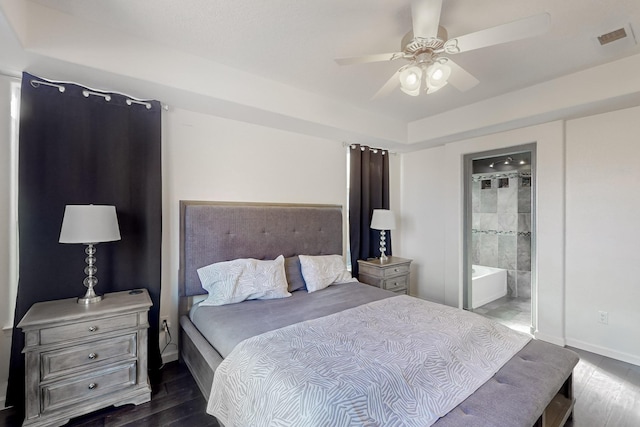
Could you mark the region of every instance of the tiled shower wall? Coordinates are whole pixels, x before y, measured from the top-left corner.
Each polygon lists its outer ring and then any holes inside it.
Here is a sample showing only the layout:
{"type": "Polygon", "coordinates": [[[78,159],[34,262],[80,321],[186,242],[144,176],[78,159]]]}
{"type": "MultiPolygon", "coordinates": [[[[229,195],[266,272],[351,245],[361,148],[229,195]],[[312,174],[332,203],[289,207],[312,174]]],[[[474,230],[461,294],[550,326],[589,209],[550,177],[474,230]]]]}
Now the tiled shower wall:
{"type": "Polygon", "coordinates": [[[531,292],[531,171],[515,171],[492,174],[472,174],[472,181],[472,260],[473,264],[507,269],[508,295],[513,297],[530,298],[531,292]]]}

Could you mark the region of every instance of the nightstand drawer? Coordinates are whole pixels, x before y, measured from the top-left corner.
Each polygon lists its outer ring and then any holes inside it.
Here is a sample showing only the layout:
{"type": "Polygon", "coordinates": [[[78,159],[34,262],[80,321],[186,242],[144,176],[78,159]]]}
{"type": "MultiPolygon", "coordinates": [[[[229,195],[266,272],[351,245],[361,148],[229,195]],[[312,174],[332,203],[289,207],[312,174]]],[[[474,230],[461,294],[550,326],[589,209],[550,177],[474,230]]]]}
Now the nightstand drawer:
{"type": "Polygon", "coordinates": [[[116,337],[75,346],[66,347],[59,350],[50,351],[41,353],[41,377],[42,381],[56,378],[69,373],[79,372],[81,369],[90,368],[107,364],[120,362],[137,356],[137,334],[133,333],[124,336],[116,337]]]}
{"type": "Polygon", "coordinates": [[[406,264],[402,265],[398,265],[386,268],[383,269],[383,276],[386,277],[392,277],[398,275],[405,275],[410,272],[410,268],[409,264],[406,264]]]}
{"type": "Polygon", "coordinates": [[[364,263],[359,263],[359,270],[361,274],[365,274],[371,276],[384,278],[391,277],[399,275],[403,275],[409,273],[409,264],[396,265],[384,266],[374,266],[368,265],[364,263]]]}
{"type": "Polygon", "coordinates": [[[136,383],[136,363],[132,362],[103,370],[93,375],[89,375],[79,379],[77,377],[70,380],[55,382],[41,387],[42,405],[42,412],[45,413],[52,410],[78,403],[84,403],[98,397],[114,391],[121,391],[129,387],[134,387],[136,383]]]}
{"type": "Polygon", "coordinates": [[[128,328],[132,328],[138,326],[138,317],[136,313],[132,313],[124,315],[113,317],[98,319],[61,326],[49,328],[44,328],[40,330],[40,344],[50,344],[62,341],[86,337],[97,334],[106,332],[110,332],[128,328]]]}
{"type": "Polygon", "coordinates": [[[408,277],[407,275],[395,277],[394,278],[382,279],[378,277],[375,277],[364,274],[360,274],[358,280],[363,283],[378,287],[384,289],[396,292],[401,291],[406,291],[408,284],[408,277]]]}
{"type": "Polygon", "coordinates": [[[399,291],[406,291],[408,284],[408,277],[405,275],[401,276],[387,279],[382,282],[382,288],[387,290],[396,292],[399,291]]]}

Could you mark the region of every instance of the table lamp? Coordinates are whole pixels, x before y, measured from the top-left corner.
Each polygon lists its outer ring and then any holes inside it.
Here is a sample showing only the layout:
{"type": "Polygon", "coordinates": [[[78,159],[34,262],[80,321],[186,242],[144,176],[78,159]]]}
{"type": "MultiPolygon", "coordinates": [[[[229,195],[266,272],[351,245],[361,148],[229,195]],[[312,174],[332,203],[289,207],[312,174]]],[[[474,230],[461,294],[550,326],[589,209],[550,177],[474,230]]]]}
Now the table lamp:
{"type": "Polygon", "coordinates": [[[386,251],[386,234],[385,230],[394,230],[396,225],[395,221],[395,217],[392,211],[384,209],[374,209],[373,211],[370,228],[373,229],[380,230],[380,261],[383,262],[389,260],[385,253],[386,251]]]}
{"type": "Polygon", "coordinates": [[[89,304],[99,302],[103,297],[96,294],[94,288],[98,282],[96,275],[97,271],[95,264],[96,244],[102,242],[116,241],[121,239],[116,213],[115,206],[97,205],[66,205],[59,239],[59,243],[87,244],[85,261],[87,265],[84,270],[87,275],[83,282],[87,290],[83,297],[78,298],[78,304],[89,304]]]}

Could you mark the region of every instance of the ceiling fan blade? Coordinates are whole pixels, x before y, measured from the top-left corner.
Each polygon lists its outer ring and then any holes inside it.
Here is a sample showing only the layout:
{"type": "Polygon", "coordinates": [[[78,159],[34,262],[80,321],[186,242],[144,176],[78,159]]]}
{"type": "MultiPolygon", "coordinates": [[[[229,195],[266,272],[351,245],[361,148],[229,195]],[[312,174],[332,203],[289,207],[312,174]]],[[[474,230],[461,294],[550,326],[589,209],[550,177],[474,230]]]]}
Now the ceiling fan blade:
{"type": "Polygon", "coordinates": [[[479,84],[479,80],[478,80],[472,75],[453,61],[450,58],[446,63],[451,69],[451,73],[448,79],[448,83],[450,84],[460,91],[466,91],[470,89],[479,84]]]}
{"type": "Polygon", "coordinates": [[[372,100],[382,98],[388,95],[400,84],[399,77],[401,71],[404,67],[394,73],[391,77],[379,90],[371,99],[372,100]]]}
{"type": "Polygon", "coordinates": [[[442,0],[412,0],[411,7],[413,30],[414,37],[428,38],[437,37],[442,5],[442,0]]]}
{"type": "Polygon", "coordinates": [[[349,57],[335,58],[334,61],[340,65],[350,65],[375,62],[390,61],[402,57],[403,54],[400,52],[395,53],[374,54],[364,56],[354,57],[349,57]]]}
{"type": "Polygon", "coordinates": [[[459,53],[513,41],[519,40],[544,34],[548,31],[550,24],[550,15],[547,13],[542,13],[501,25],[451,39],[445,43],[444,50],[448,53],[459,53]]]}

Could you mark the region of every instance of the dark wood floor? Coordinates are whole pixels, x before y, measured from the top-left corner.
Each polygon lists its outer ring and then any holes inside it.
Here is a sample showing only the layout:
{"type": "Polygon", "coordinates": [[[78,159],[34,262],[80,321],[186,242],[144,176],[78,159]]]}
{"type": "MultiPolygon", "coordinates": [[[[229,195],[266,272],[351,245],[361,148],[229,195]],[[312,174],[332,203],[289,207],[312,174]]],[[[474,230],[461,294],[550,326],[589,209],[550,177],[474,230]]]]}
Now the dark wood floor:
{"type": "MultiPolygon", "coordinates": [[[[219,427],[217,421],[206,413],[206,402],[186,366],[177,362],[173,362],[165,365],[158,376],[152,379],[152,401],[138,406],[128,405],[118,408],[112,407],[81,417],[73,419],[67,426],[74,427],[123,427],[150,427],[171,426],[206,427],[210,426],[219,427]]],[[[13,410],[8,409],[0,412],[0,426],[15,427],[21,426],[22,420],[17,418],[13,410]]]]}
{"type": "MultiPolygon", "coordinates": [[[[574,413],[574,419],[568,423],[566,427],[640,427],[640,367],[583,351],[573,349],[580,354],[581,359],[574,371],[574,393],[577,400],[574,413]]],[[[153,393],[151,402],[137,406],[129,405],[118,408],[111,407],[71,421],[68,425],[73,427],[128,426],[144,427],[175,426],[201,427],[218,426],[214,418],[206,414],[206,402],[186,367],[174,361],[166,365],[158,378],[154,378],[152,382],[153,393]]],[[[16,417],[12,409],[0,411],[0,426],[21,426],[22,420],[16,417]]]]}

